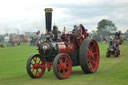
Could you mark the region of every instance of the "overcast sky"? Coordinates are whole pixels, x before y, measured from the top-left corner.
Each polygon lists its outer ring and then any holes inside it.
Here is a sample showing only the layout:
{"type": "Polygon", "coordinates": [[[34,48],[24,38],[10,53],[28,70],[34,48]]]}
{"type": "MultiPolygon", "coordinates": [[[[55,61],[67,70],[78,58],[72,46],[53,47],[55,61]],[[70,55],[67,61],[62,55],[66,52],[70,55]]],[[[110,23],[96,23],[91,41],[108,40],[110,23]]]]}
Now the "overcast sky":
{"type": "Polygon", "coordinates": [[[45,23],[44,8],[53,8],[53,18],[52,22],[53,24],[55,23],[59,28],[59,30],[62,30],[64,26],[68,29],[66,30],[72,30],[74,24],[78,24],[76,25],[83,24],[89,31],[96,30],[97,24],[100,20],[104,19],[108,19],[113,21],[118,28],[120,30],[124,32],[128,29],[128,0],[0,0],[0,34],[6,33],[10,33],[15,32],[15,33],[19,30],[20,33],[29,32],[29,31],[32,32],[40,30],[41,32],[45,32],[45,23]]]}

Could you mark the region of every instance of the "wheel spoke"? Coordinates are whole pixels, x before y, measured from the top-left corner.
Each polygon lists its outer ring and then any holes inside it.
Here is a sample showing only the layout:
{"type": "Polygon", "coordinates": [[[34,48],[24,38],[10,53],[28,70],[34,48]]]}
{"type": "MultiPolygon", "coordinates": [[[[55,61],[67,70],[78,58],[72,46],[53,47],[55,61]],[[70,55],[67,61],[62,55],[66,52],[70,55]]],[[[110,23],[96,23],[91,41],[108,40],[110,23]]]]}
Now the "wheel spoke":
{"type": "Polygon", "coordinates": [[[91,70],[93,71],[93,66],[90,60],[89,61],[89,65],[91,70]]]}
{"type": "Polygon", "coordinates": [[[91,56],[91,58],[95,60],[95,56],[91,56]]]}
{"type": "Polygon", "coordinates": [[[36,76],[38,73],[38,69],[36,69],[36,74],[35,72],[36,76]]]}
{"type": "Polygon", "coordinates": [[[59,71],[61,68],[61,64],[58,64],[57,66],[59,71]]]}
{"type": "Polygon", "coordinates": [[[88,59],[91,59],[91,56],[88,56],[88,59]]]}
{"type": "Polygon", "coordinates": [[[94,63],[92,64],[96,64],[96,61],[92,59],[90,60],[94,63]]]}
{"type": "Polygon", "coordinates": [[[91,51],[88,47],[88,52],[92,52],[91,51]]]}
{"type": "Polygon", "coordinates": [[[89,57],[91,55],[89,51],[88,54],[89,57]]]}
{"type": "Polygon", "coordinates": [[[62,63],[63,63],[62,59],[60,57],[59,62],[62,63]]]}
{"type": "Polygon", "coordinates": [[[32,74],[34,71],[34,67],[32,70],[32,74]]]}
{"type": "Polygon", "coordinates": [[[37,62],[35,61],[37,60],[33,59],[35,63],[37,62]]]}
{"type": "Polygon", "coordinates": [[[66,73],[65,70],[63,70],[63,77],[66,73]]]}
{"type": "Polygon", "coordinates": [[[93,46],[90,48],[92,50],[93,49],[95,45],[91,45],[93,46]]]}
{"type": "Polygon", "coordinates": [[[90,60],[91,56],[91,53],[89,51],[88,53],[88,57],[90,60]]]}
{"type": "Polygon", "coordinates": [[[97,55],[97,53],[92,53],[95,55],[97,55]]]}
{"type": "Polygon", "coordinates": [[[65,62],[63,62],[67,64],[68,60],[66,56],[65,58],[65,62]]]}
{"type": "Polygon", "coordinates": [[[88,59],[92,59],[91,58],[95,59],[95,54],[97,53],[88,52],[88,59]]]}

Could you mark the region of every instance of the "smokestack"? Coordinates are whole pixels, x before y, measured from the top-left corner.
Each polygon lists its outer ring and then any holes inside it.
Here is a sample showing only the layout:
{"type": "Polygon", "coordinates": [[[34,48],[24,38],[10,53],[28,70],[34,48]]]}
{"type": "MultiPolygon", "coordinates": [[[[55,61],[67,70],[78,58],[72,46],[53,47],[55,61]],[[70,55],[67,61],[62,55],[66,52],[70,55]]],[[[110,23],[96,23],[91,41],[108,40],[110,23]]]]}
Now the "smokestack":
{"type": "Polygon", "coordinates": [[[52,21],[52,10],[53,12],[52,8],[45,8],[44,12],[45,10],[45,14],[46,26],[46,31],[49,32],[51,31],[52,21]]]}

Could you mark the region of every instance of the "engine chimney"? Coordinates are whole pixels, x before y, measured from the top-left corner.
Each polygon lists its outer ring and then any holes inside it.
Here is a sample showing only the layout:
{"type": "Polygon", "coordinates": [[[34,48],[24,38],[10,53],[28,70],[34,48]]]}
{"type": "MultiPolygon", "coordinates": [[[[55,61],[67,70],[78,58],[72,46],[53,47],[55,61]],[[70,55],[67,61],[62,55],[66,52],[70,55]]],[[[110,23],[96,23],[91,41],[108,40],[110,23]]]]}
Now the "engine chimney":
{"type": "Polygon", "coordinates": [[[51,31],[52,21],[52,10],[53,12],[52,8],[45,8],[44,12],[45,10],[45,14],[46,26],[46,31],[49,32],[51,31]]]}

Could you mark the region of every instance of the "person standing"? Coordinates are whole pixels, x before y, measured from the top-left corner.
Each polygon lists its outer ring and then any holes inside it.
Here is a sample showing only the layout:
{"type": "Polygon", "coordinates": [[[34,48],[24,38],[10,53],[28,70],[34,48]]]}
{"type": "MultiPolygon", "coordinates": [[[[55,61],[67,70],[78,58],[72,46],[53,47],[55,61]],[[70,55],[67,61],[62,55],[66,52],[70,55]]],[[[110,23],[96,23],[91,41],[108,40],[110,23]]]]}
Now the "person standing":
{"type": "Polygon", "coordinates": [[[54,36],[53,39],[53,41],[57,41],[58,39],[58,27],[57,26],[53,26],[53,31],[52,32],[54,36]]]}
{"type": "Polygon", "coordinates": [[[79,30],[77,25],[74,25],[73,28],[72,33],[75,33],[73,34],[77,35],[77,33],[79,30]]]}

